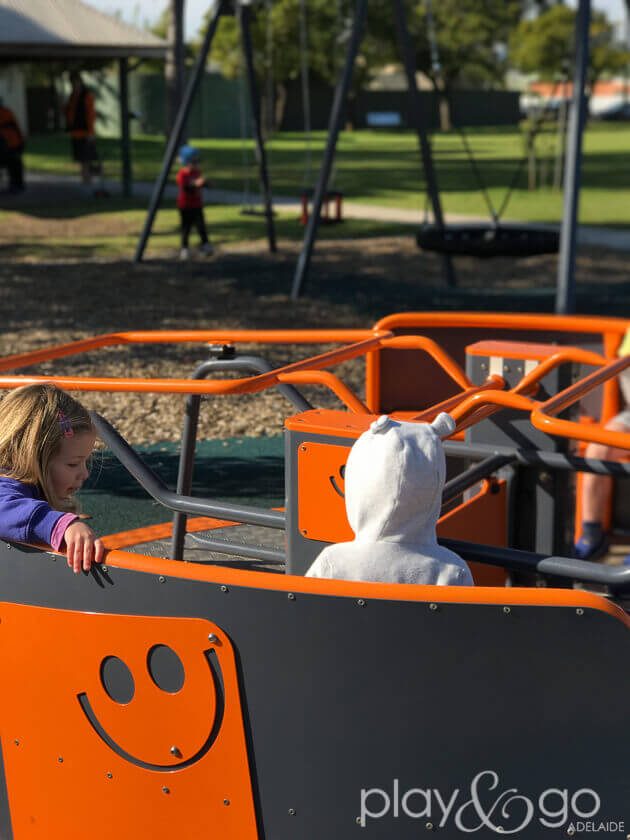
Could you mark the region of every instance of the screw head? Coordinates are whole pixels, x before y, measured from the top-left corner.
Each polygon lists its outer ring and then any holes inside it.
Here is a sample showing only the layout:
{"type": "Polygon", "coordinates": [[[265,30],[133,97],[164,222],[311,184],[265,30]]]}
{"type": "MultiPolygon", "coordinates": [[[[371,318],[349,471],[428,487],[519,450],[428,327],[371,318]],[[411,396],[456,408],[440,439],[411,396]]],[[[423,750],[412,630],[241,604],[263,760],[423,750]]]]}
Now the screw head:
{"type": "Polygon", "coordinates": [[[290,591],[287,595],[288,600],[295,600],[295,594],[291,592],[290,591]]]}
{"type": "Polygon", "coordinates": [[[219,640],[215,633],[211,633],[209,634],[208,635],[208,641],[212,643],[217,643],[219,640]]]}
{"type": "Polygon", "coordinates": [[[101,565],[101,569],[102,573],[106,574],[108,571],[108,569],[106,565],[101,565]]]}
{"type": "Polygon", "coordinates": [[[161,575],[160,575],[158,579],[159,583],[164,583],[165,581],[165,577],[161,575]]]}
{"type": "Polygon", "coordinates": [[[162,788],[162,792],[165,794],[170,794],[170,788],[166,787],[168,786],[163,786],[162,788]]]}
{"type": "Polygon", "coordinates": [[[173,756],[178,757],[182,757],[182,753],[176,745],[172,745],[170,749],[170,752],[173,756]]]}
{"type": "Polygon", "coordinates": [[[223,801],[224,806],[229,806],[230,804],[230,800],[226,798],[223,801]]]}
{"type": "Polygon", "coordinates": [[[20,740],[18,739],[14,739],[14,742],[15,746],[19,746],[20,744],[20,740]]]}
{"type": "Polygon", "coordinates": [[[584,613],[584,609],[582,608],[576,608],[576,613],[578,616],[582,616],[584,613]]]}
{"type": "Polygon", "coordinates": [[[111,772],[107,772],[106,774],[106,778],[108,779],[112,779],[113,778],[113,774],[111,772]]]}
{"type": "Polygon", "coordinates": [[[434,827],[432,822],[429,822],[425,823],[425,828],[428,830],[433,830],[433,826],[434,827]]]}
{"type": "Polygon", "coordinates": [[[296,815],[296,810],[293,808],[289,808],[288,810],[288,814],[292,816],[296,815]]]}
{"type": "Polygon", "coordinates": [[[62,756],[59,756],[57,760],[58,760],[58,763],[63,763],[64,760],[62,756]]]}
{"type": "Polygon", "coordinates": [[[361,607],[364,607],[366,602],[365,601],[364,599],[358,599],[357,601],[357,605],[361,607]]]}
{"type": "Polygon", "coordinates": [[[228,587],[225,585],[221,585],[220,590],[222,591],[220,592],[227,593],[228,591],[228,587]]]}
{"type": "Polygon", "coordinates": [[[506,614],[506,615],[511,613],[511,608],[508,606],[504,606],[503,609],[503,613],[506,614]]]}
{"type": "Polygon", "coordinates": [[[435,603],[430,603],[429,605],[429,609],[432,611],[437,611],[438,607],[439,606],[435,603]]]}

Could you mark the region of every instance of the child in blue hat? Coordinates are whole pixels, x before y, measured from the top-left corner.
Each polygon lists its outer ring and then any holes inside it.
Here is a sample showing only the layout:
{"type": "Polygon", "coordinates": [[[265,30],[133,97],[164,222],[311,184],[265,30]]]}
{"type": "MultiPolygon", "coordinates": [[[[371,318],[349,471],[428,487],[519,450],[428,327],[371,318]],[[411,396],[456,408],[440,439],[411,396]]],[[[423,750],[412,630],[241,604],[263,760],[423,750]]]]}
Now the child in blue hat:
{"type": "Polygon", "coordinates": [[[209,256],[213,253],[213,247],[209,241],[204,219],[202,190],[207,184],[199,166],[200,155],[197,149],[189,145],[183,145],[179,151],[179,158],[181,165],[176,177],[178,187],[177,204],[180,216],[181,226],[181,242],[180,259],[188,259],[190,255],[189,248],[189,236],[192,229],[196,228],[201,240],[200,251],[209,256]]]}

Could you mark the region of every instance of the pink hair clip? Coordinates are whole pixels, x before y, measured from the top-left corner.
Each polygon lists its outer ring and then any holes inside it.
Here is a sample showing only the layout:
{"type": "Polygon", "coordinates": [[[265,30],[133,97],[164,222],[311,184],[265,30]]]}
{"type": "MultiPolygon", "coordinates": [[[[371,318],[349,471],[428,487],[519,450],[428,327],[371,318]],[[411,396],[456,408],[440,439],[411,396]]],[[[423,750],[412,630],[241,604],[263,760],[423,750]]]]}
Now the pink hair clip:
{"type": "Polygon", "coordinates": [[[60,410],[58,413],[58,419],[59,425],[64,437],[69,438],[73,437],[74,433],[70,419],[60,410]]]}

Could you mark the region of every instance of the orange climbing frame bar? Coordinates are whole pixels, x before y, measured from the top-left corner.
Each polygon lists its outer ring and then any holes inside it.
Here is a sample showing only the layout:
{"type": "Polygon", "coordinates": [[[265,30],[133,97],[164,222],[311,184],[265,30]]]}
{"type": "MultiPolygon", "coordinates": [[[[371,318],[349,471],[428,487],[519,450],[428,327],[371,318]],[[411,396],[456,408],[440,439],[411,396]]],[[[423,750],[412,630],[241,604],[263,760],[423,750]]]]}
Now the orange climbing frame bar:
{"type": "MultiPolygon", "coordinates": [[[[409,312],[392,314],[380,320],[374,325],[375,329],[392,331],[413,329],[418,331],[445,328],[484,328],[498,330],[514,330],[516,340],[519,332],[554,332],[591,334],[601,337],[604,349],[604,356],[609,360],[615,356],[625,332],[630,326],[628,319],[574,315],[554,315],[550,314],[457,312],[409,312]]],[[[378,406],[381,389],[380,352],[369,352],[366,364],[366,402],[368,406],[378,406]]],[[[610,380],[604,386],[602,409],[602,419],[606,421],[617,412],[618,391],[614,382],[610,380]]]]}
{"type": "Polygon", "coordinates": [[[537,405],[531,413],[531,423],[537,428],[549,434],[603,444],[617,448],[630,450],[630,433],[603,429],[596,424],[580,424],[572,421],[560,419],[554,416],[577,401],[596,387],[615,377],[630,366],[630,355],[615,360],[542,403],[537,405]]]}

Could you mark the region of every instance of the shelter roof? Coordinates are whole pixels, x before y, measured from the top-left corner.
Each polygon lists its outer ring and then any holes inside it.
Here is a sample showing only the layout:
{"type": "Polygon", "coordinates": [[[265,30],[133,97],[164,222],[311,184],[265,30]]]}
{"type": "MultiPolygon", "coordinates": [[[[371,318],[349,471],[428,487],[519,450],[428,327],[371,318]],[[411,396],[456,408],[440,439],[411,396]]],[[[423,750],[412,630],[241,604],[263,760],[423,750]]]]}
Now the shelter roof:
{"type": "Polygon", "coordinates": [[[0,0],[0,58],[15,60],[39,60],[47,58],[119,58],[131,56],[163,58],[168,48],[168,43],[152,34],[122,22],[93,8],[80,0],[0,0]]]}

